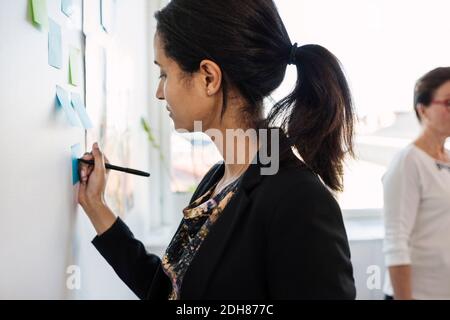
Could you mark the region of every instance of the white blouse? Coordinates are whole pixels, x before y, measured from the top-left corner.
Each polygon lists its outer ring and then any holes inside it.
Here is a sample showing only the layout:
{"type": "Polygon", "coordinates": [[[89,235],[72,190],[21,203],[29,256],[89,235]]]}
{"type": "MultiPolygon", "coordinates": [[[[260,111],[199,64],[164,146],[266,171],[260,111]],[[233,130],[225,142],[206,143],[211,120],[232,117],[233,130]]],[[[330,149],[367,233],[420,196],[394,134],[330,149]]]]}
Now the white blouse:
{"type": "MultiPolygon", "coordinates": [[[[385,229],[384,250],[386,267],[404,265],[410,265],[412,274],[412,295],[414,299],[450,299],[450,165],[439,162],[414,145],[409,145],[396,156],[382,180],[384,189],[384,209],[385,229]]],[[[384,292],[389,295],[394,295],[387,271],[384,292]]]]}

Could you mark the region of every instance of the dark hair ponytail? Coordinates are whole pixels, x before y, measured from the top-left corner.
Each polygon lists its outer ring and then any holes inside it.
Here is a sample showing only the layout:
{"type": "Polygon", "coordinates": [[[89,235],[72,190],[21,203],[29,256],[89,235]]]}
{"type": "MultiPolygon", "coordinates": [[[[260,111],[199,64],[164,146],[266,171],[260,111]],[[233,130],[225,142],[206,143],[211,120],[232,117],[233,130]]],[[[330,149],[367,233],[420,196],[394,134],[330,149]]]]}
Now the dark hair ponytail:
{"type": "Polygon", "coordinates": [[[289,137],[291,145],[295,146],[305,163],[334,191],[343,191],[343,161],[346,154],[353,156],[353,129],[354,117],[351,94],[344,74],[337,58],[325,48],[318,45],[303,45],[296,50],[295,59],[298,76],[295,89],[285,98],[276,104],[269,114],[268,119],[269,123],[275,123],[281,120],[281,126],[289,137]]]}
{"type": "MultiPolygon", "coordinates": [[[[230,87],[236,88],[247,103],[242,109],[244,113],[242,119],[250,119],[249,124],[255,128],[276,125],[275,121],[281,118],[282,128],[298,151],[307,165],[333,190],[342,190],[343,160],[346,153],[352,154],[353,114],[350,92],[344,75],[337,59],[323,47],[312,45],[303,46],[294,50],[291,41],[273,0],[215,0],[207,1],[171,0],[167,6],[155,14],[157,22],[157,31],[162,39],[166,55],[176,61],[184,72],[188,75],[198,71],[201,61],[205,59],[210,59],[219,65],[223,74],[223,114],[227,107],[227,92],[230,87]],[[298,78],[296,87],[290,95],[275,105],[267,119],[261,119],[265,99],[280,86],[285,76],[287,63],[297,64],[298,78]]],[[[280,157],[288,154],[288,145],[281,148],[280,157]]]]}

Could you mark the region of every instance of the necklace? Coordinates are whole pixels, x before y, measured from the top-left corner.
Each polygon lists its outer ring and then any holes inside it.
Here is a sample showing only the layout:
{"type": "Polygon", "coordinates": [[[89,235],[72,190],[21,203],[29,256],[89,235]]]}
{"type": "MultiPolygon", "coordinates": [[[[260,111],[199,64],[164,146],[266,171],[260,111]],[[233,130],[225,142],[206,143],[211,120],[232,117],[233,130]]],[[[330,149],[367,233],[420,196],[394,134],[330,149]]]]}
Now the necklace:
{"type": "Polygon", "coordinates": [[[235,178],[234,178],[229,182],[228,182],[219,188],[220,180],[219,181],[216,185],[211,195],[211,198],[215,197],[218,194],[224,190],[229,186],[231,185],[239,179],[243,174],[243,172],[242,172],[235,178]]]}
{"type": "Polygon", "coordinates": [[[445,169],[449,171],[450,173],[450,165],[447,165],[442,163],[436,162],[436,165],[437,167],[440,171],[445,169]]]}

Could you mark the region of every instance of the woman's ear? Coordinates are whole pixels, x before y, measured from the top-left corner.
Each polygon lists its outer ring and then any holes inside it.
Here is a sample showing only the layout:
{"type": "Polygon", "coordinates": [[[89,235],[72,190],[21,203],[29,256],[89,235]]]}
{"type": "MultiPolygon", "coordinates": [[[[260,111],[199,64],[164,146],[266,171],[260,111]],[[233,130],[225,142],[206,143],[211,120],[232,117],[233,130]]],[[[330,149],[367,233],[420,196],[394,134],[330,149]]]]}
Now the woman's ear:
{"type": "Polygon", "coordinates": [[[423,124],[428,124],[429,118],[430,118],[429,111],[430,108],[429,108],[425,105],[421,103],[417,106],[417,110],[419,114],[420,118],[420,122],[423,124]]]}
{"type": "Polygon", "coordinates": [[[210,60],[201,61],[199,70],[205,91],[205,95],[211,96],[219,92],[222,84],[222,72],[219,66],[214,62],[210,60]]]}
{"type": "Polygon", "coordinates": [[[420,117],[421,121],[422,122],[427,119],[426,108],[422,103],[419,103],[417,107],[417,110],[420,117]]]}

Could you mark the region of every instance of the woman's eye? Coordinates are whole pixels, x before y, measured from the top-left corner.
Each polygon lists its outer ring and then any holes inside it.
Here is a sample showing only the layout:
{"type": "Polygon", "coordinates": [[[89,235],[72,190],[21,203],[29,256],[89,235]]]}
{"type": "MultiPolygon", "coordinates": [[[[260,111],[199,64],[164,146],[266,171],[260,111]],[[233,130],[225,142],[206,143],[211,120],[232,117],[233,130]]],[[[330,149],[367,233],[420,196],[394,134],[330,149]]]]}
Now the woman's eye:
{"type": "Polygon", "coordinates": [[[166,75],[165,74],[161,74],[159,77],[159,79],[166,78],[166,75]]]}

